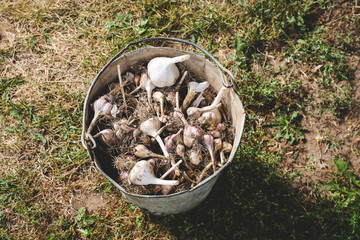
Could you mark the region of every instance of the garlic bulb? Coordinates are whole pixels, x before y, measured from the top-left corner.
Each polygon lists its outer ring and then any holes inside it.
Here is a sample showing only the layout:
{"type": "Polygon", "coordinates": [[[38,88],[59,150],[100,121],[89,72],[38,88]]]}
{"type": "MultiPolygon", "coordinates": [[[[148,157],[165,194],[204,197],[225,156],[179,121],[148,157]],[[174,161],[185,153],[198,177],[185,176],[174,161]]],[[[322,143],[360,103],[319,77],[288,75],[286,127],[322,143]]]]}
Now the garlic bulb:
{"type": "Polygon", "coordinates": [[[214,140],[214,154],[218,153],[216,152],[218,151],[222,148],[223,144],[221,140],[222,139],[217,138],[215,139],[214,140]]]}
{"type": "Polygon", "coordinates": [[[207,148],[210,154],[212,166],[213,166],[213,171],[215,172],[216,170],[215,161],[214,146],[213,148],[214,142],[214,138],[210,135],[204,135],[204,141],[205,145],[207,148]]]}
{"type": "Polygon", "coordinates": [[[201,117],[199,117],[199,122],[203,125],[207,125],[212,128],[216,128],[216,124],[217,126],[221,121],[222,117],[220,112],[218,109],[221,105],[221,101],[225,94],[227,94],[229,89],[224,87],[222,87],[218,93],[212,104],[206,107],[200,108],[191,107],[187,109],[187,112],[188,116],[194,115],[192,116],[198,117],[201,113],[201,117]]]}
{"type": "Polygon", "coordinates": [[[195,165],[199,165],[202,161],[202,157],[201,152],[200,152],[196,150],[192,149],[191,151],[190,149],[189,156],[190,162],[195,165]]]}
{"type": "Polygon", "coordinates": [[[170,155],[169,154],[164,144],[164,143],[159,135],[158,131],[161,131],[160,126],[161,124],[158,118],[154,117],[144,121],[140,126],[140,130],[145,134],[154,137],[155,139],[159,144],[166,158],[169,158],[170,155]]]}
{"type": "Polygon", "coordinates": [[[147,96],[149,104],[151,103],[151,98],[152,92],[155,87],[152,83],[147,73],[143,73],[140,78],[140,85],[131,92],[130,95],[135,93],[141,89],[143,89],[147,91],[147,96]]]}
{"type": "Polygon", "coordinates": [[[196,118],[200,117],[201,115],[201,114],[212,111],[215,109],[219,108],[221,105],[221,103],[220,103],[216,105],[212,105],[201,108],[193,107],[189,107],[186,112],[188,116],[192,116],[196,118]]]}
{"type": "Polygon", "coordinates": [[[133,132],[137,129],[128,125],[128,120],[124,119],[121,119],[113,123],[113,125],[117,138],[122,139],[124,135],[125,134],[133,132]]]}
{"type": "Polygon", "coordinates": [[[183,130],[184,129],[180,129],[177,133],[173,134],[167,138],[165,140],[165,146],[168,151],[169,151],[175,147],[175,143],[176,145],[180,140],[181,142],[181,135],[180,135],[183,130]]]}
{"type": "Polygon", "coordinates": [[[142,185],[156,184],[157,185],[178,185],[180,181],[174,180],[165,180],[157,178],[154,173],[153,168],[149,161],[142,160],[138,162],[137,162],[133,168],[131,170],[128,176],[128,180],[129,184],[142,185]]]}
{"type": "Polygon", "coordinates": [[[92,130],[99,119],[100,117],[109,118],[114,117],[116,116],[117,108],[116,104],[112,104],[110,101],[111,97],[105,95],[95,100],[92,105],[94,112],[94,116],[89,126],[87,131],[87,135],[90,135],[92,130]]]}
{"type": "Polygon", "coordinates": [[[136,146],[135,149],[134,155],[141,158],[155,157],[158,158],[165,158],[166,160],[166,157],[162,155],[158,154],[155,153],[148,149],[145,145],[140,144],[136,146]]]}
{"type": "Polygon", "coordinates": [[[190,125],[186,125],[184,130],[184,134],[183,139],[184,143],[187,147],[191,148],[193,144],[196,139],[200,139],[202,135],[200,130],[196,127],[190,125]]]}
{"type": "Polygon", "coordinates": [[[116,142],[116,136],[113,130],[109,129],[105,129],[94,135],[94,138],[101,137],[101,139],[106,145],[111,146],[115,144],[116,142]]]}
{"type": "Polygon", "coordinates": [[[176,63],[182,62],[189,59],[190,55],[186,54],[188,55],[184,55],[171,58],[167,57],[158,57],[154,58],[148,63],[147,67],[149,76],[153,85],[160,88],[165,87],[169,87],[175,84],[176,81],[179,76],[179,70],[177,66],[176,67],[176,63]]]}

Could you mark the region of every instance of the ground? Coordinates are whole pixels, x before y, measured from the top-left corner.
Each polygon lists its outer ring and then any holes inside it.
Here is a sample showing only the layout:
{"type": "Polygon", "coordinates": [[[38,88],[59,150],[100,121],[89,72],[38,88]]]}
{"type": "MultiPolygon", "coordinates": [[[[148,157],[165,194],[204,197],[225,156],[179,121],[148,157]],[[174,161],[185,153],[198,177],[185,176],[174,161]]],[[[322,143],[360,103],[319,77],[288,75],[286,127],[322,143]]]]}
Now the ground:
{"type": "MultiPolygon", "coordinates": [[[[324,0],[284,1],[261,0],[255,1],[134,1],[98,1],[91,3],[84,1],[31,1],[0,1],[0,164],[0,239],[7,239],[277,239],[358,239],[360,230],[359,201],[360,183],[360,42],[359,25],[360,7],[357,1],[324,0]],[[127,203],[119,191],[99,173],[80,142],[83,102],[91,83],[103,66],[123,47],[131,41],[154,36],[175,37],[195,42],[213,54],[224,66],[235,74],[239,90],[247,115],[244,135],[237,155],[228,171],[222,176],[207,200],[192,212],[176,216],[156,217],[127,203]]],[[[170,46],[193,50],[189,47],[166,44],[170,46]]]]}

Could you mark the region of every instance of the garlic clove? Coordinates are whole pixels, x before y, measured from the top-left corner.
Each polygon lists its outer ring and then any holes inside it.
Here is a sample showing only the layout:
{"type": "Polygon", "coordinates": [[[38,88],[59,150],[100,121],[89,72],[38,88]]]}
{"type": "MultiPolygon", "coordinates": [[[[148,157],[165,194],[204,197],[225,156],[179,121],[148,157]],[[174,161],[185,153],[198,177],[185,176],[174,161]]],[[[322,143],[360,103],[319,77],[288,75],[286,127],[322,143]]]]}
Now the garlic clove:
{"type": "Polygon", "coordinates": [[[160,116],[164,116],[164,105],[165,97],[163,93],[159,91],[157,91],[153,93],[153,97],[154,101],[158,102],[160,105],[160,116]]]}
{"type": "Polygon", "coordinates": [[[131,170],[128,176],[128,180],[129,184],[142,185],[147,185],[151,184],[160,185],[178,185],[180,181],[174,180],[166,180],[160,179],[156,177],[155,176],[153,169],[153,167],[150,163],[150,162],[144,160],[140,160],[142,161],[137,162],[131,170]]]}
{"type": "Polygon", "coordinates": [[[148,63],[147,67],[149,76],[153,85],[160,88],[165,87],[169,87],[175,84],[176,81],[180,74],[179,71],[178,66],[177,68],[176,63],[182,62],[188,60],[191,56],[187,54],[188,55],[184,55],[171,58],[165,57],[158,57],[154,58],[148,63]]]}

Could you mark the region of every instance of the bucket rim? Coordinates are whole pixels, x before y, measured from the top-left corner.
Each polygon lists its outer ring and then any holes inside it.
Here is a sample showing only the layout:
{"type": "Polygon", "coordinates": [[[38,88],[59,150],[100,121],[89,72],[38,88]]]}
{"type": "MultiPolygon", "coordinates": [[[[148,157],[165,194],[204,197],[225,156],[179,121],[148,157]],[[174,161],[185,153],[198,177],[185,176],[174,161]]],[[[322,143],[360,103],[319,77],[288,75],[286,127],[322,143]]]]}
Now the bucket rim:
{"type": "MultiPolygon", "coordinates": [[[[233,160],[235,154],[240,146],[241,141],[244,129],[245,122],[246,118],[246,114],[245,110],[243,106],[241,106],[243,111],[243,120],[240,127],[240,133],[239,140],[233,148],[235,149],[231,160],[227,162],[215,172],[208,177],[197,184],[192,188],[184,190],[180,192],[173,193],[166,195],[144,195],[127,192],[123,187],[101,169],[95,154],[94,150],[90,148],[85,139],[86,112],[89,101],[90,95],[97,81],[100,77],[113,62],[119,59],[124,58],[129,54],[149,48],[157,48],[166,49],[179,52],[195,54],[201,56],[213,66],[219,70],[221,74],[222,72],[220,69],[205,57],[198,53],[191,51],[187,51],[169,47],[145,46],[147,47],[142,47],[129,52],[122,55],[116,54],[99,72],[92,82],[87,93],[84,103],[83,110],[83,130],[81,138],[82,145],[87,151],[92,161],[94,161],[96,167],[104,177],[112,183],[116,187],[125,195],[140,198],[166,198],[173,197],[195,191],[199,188],[206,184],[218,175],[222,173],[229,165],[233,160]]],[[[233,89],[236,95],[238,96],[237,92],[233,89]]]]}

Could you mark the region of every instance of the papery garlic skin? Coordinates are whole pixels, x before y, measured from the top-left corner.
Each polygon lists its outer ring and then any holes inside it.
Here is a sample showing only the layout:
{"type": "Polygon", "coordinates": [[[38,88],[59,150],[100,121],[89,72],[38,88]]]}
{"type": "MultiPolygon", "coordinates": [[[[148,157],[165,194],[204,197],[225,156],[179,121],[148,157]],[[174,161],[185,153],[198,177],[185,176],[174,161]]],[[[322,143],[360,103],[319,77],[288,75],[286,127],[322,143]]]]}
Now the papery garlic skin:
{"type": "Polygon", "coordinates": [[[154,58],[148,63],[147,67],[149,76],[153,85],[160,88],[165,87],[169,87],[175,84],[176,81],[180,74],[179,71],[178,66],[177,68],[176,63],[182,62],[188,60],[191,56],[187,54],[188,55],[184,55],[176,57],[171,58],[167,57],[158,57],[154,58]]]}

